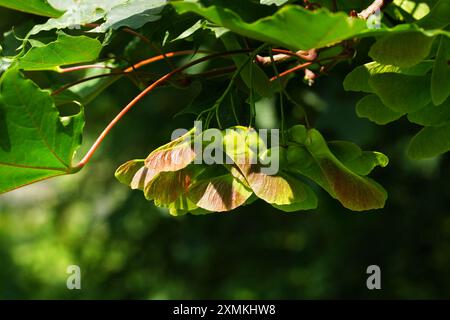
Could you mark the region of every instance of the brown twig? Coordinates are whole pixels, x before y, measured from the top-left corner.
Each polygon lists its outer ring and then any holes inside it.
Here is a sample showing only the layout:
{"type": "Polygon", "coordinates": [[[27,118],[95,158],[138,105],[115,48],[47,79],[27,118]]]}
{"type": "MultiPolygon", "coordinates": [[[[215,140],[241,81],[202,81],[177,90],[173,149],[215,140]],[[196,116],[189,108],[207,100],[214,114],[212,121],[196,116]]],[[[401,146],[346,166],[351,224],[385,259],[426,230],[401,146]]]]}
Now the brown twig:
{"type": "Polygon", "coordinates": [[[279,73],[279,75],[277,75],[271,78],[270,81],[273,81],[289,74],[305,68],[315,63],[311,61],[309,62],[308,62],[298,65],[283,72],[279,73]]]}
{"type": "MultiPolygon", "coordinates": [[[[276,63],[284,61],[292,57],[296,57],[307,61],[312,61],[316,59],[317,57],[317,52],[315,49],[307,50],[300,50],[296,52],[292,52],[287,50],[277,49],[275,49],[271,50],[274,52],[278,52],[280,54],[273,55],[273,61],[276,63]]],[[[272,63],[272,58],[270,57],[257,55],[256,57],[256,61],[260,64],[264,65],[268,65],[272,63]]]]}
{"type": "Polygon", "coordinates": [[[381,10],[384,6],[393,1],[391,0],[375,0],[375,1],[365,9],[358,13],[357,16],[362,19],[367,20],[370,16],[376,12],[381,10]]]}
{"type": "Polygon", "coordinates": [[[225,67],[212,69],[207,71],[195,74],[185,74],[189,77],[202,78],[212,78],[224,75],[232,72],[236,70],[236,66],[233,65],[225,67]]]}

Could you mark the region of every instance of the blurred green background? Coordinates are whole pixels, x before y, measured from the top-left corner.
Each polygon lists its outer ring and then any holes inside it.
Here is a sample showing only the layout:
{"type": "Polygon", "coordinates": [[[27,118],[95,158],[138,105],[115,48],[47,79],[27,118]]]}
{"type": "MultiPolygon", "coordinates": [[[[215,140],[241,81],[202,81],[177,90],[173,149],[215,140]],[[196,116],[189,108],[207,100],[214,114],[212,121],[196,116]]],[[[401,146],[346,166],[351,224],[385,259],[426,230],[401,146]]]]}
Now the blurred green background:
{"type": "MultiPolygon", "coordinates": [[[[356,117],[354,107],[359,95],[344,92],[341,81],[354,66],[362,63],[368,43],[360,43],[360,52],[352,65],[342,64],[310,88],[300,83],[291,83],[290,88],[314,116],[314,124],[328,140],[345,139],[358,143],[365,149],[379,150],[387,154],[391,161],[387,168],[374,170],[374,177],[390,192],[386,209],[362,213],[348,212],[321,190],[319,209],[310,212],[283,213],[260,201],[229,213],[175,217],[147,202],[140,192],[133,192],[116,181],[113,175],[116,168],[129,159],[144,157],[157,146],[167,142],[173,129],[192,126],[193,116],[172,117],[190,102],[189,90],[162,88],[146,97],[112,132],[92,161],[80,174],[46,181],[0,196],[0,299],[90,298],[99,299],[135,298],[140,299],[239,299],[380,298],[450,298],[450,161],[448,156],[424,161],[411,161],[406,156],[405,151],[408,140],[418,129],[404,120],[382,127],[356,117]],[[382,290],[369,291],[366,287],[366,268],[371,264],[379,265],[382,273],[382,290]],[[66,267],[73,264],[80,265],[82,274],[82,290],[67,290],[66,285],[66,267]]],[[[138,91],[128,80],[122,78],[85,108],[87,119],[86,134],[80,156],[84,152],[107,123],[138,91]]],[[[29,16],[0,8],[0,33],[29,20],[29,16]]],[[[276,124],[277,114],[272,103],[265,101],[258,104],[260,112],[258,123],[266,125],[276,124]]],[[[110,50],[119,52],[134,39],[129,35],[121,35],[114,39],[110,50]]],[[[299,121],[298,109],[289,108],[287,112],[291,124],[299,121]]],[[[155,71],[165,71],[162,63],[155,71]]],[[[153,54],[142,49],[142,56],[153,54]]]]}

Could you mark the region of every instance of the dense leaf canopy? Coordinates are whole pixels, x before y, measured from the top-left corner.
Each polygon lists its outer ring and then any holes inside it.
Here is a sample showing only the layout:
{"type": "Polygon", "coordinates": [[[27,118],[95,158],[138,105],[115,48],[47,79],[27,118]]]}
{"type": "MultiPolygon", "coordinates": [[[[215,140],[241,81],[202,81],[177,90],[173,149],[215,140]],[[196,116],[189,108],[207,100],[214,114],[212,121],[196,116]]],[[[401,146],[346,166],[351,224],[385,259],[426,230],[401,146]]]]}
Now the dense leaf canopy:
{"type": "Polygon", "coordinates": [[[118,180],[134,189],[139,189],[158,206],[168,208],[172,215],[229,211],[252,202],[258,198],[281,210],[290,212],[317,208],[318,202],[315,190],[318,185],[349,210],[359,211],[383,208],[387,198],[386,190],[367,176],[376,166],[386,167],[388,157],[380,152],[362,150],[350,142],[331,142],[309,122],[308,111],[294,95],[303,86],[312,86],[341,62],[354,59],[361,43],[372,43],[364,64],[353,69],[342,84],[345,90],[365,93],[355,107],[356,114],[379,125],[386,125],[403,117],[413,124],[424,127],[409,141],[408,154],[415,159],[435,157],[450,150],[450,8],[447,0],[427,1],[427,10],[418,11],[404,6],[401,1],[374,2],[361,7],[361,1],[352,1],[337,7],[333,1],[240,1],[236,3],[230,1],[102,0],[66,0],[0,1],[0,6],[50,18],[42,24],[26,25],[6,35],[2,43],[0,105],[0,193],[50,177],[75,173],[86,165],[109,132],[140,99],[158,86],[169,85],[195,92],[191,104],[177,113],[195,115],[204,125],[204,132],[195,129],[151,152],[146,159],[130,160],[115,171],[118,180]],[[84,157],[75,165],[75,152],[80,145],[84,122],[83,106],[124,75],[142,90],[107,127],[84,157]],[[263,141],[256,129],[267,129],[255,122],[260,112],[256,102],[273,98],[280,108],[280,143],[263,141]],[[193,145],[215,131],[216,156],[232,160],[225,163],[198,163],[197,159],[203,155],[193,145]],[[109,51],[118,33],[126,33],[136,38],[124,46],[123,52],[109,51]],[[143,44],[154,53],[153,57],[136,61],[129,61],[138,44],[143,44]],[[286,118],[284,110],[290,104],[301,110],[302,118],[293,123],[286,118]],[[147,65],[164,60],[169,70],[165,75],[146,71],[147,65]],[[275,155],[279,166],[276,174],[266,174],[264,164],[275,155]],[[72,82],[66,82],[64,73],[85,74],[72,82]],[[169,52],[171,46],[181,41],[187,49],[169,52]],[[39,77],[54,72],[61,74],[59,78],[52,74],[50,84],[39,77]],[[62,111],[68,105],[76,105],[77,112],[62,111]],[[183,62],[173,58],[180,55],[192,56],[183,62]],[[258,163],[240,159],[238,155],[256,159],[258,163]],[[233,140],[237,142],[234,148],[227,148],[226,143],[233,140]]]}

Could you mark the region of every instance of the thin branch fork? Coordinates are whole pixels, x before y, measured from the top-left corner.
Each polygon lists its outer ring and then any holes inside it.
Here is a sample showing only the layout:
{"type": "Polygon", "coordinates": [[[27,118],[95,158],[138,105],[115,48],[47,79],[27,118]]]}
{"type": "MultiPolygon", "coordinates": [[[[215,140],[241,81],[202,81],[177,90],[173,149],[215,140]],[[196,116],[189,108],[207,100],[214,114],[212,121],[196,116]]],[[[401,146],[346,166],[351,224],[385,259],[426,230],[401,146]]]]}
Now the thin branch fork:
{"type": "MultiPolygon", "coordinates": [[[[292,57],[296,57],[307,61],[312,61],[316,59],[317,57],[317,52],[315,49],[307,50],[300,50],[294,53],[290,51],[286,50],[278,49],[274,49],[271,51],[276,52],[282,52],[273,56],[273,62],[277,63],[280,62],[284,61],[292,57]]],[[[270,65],[272,62],[272,58],[269,56],[270,57],[258,55],[256,57],[256,62],[263,65],[270,65]]]]}
{"type": "Polygon", "coordinates": [[[167,81],[174,76],[195,65],[209,60],[218,57],[228,56],[245,52],[250,52],[250,49],[242,49],[238,50],[216,53],[194,60],[190,62],[183,66],[179,67],[163,76],[154,82],[137,95],[134,99],[127,104],[106,127],[76,167],[76,170],[79,170],[87,164],[100,145],[104,139],[109,133],[114,126],[122,119],[124,115],[138,103],[144,96],[150,92],[155,88],[167,81]]]}

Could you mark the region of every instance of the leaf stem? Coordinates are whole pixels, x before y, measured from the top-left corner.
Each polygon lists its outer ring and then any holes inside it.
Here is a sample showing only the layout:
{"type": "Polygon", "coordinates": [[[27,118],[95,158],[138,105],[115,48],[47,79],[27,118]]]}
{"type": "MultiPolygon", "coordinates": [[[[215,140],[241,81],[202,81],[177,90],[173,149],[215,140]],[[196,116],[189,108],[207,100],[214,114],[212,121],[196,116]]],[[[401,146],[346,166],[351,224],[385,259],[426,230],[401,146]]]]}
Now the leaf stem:
{"type": "Polygon", "coordinates": [[[393,1],[391,0],[374,0],[371,5],[368,6],[368,7],[357,14],[358,17],[363,19],[366,20],[373,14],[378,11],[379,11],[386,5],[391,2],[393,1]]]}
{"type": "Polygon", "coordinates": [[[139,38],[139,39],[147,44],[151,50],[153,50],[161,56],[162,56],[164,60],[171,70],[173,70],[176,68],[175,66],[169,58],[168,60],[169,57],[164,51],[156,46],[146,37],[140,33],[130,28],[124,28],[123,31],[135,36],[139,38]]]}

